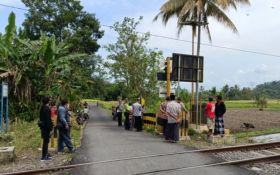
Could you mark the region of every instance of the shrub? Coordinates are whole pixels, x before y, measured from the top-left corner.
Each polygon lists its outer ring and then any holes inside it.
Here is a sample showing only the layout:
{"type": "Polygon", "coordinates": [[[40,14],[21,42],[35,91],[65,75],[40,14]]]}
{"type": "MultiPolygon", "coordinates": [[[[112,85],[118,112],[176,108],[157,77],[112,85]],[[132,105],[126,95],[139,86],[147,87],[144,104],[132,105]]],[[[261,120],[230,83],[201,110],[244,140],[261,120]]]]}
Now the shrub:
{"type": "Polygon", "coordinates": [[[188,134],[189,136],[193,136],[197,134],[197,133],[193,128],[189,128],[188,130],[188,134]]]}
{"type": "Polygon", "coordinates": [[[267,108],[267,104],[268,102],[266,98],[264,97],[260,97],[256,99],[256,103],[258,108],[259,108],[260,111],[263,111],[264,108],[267,108]]]}

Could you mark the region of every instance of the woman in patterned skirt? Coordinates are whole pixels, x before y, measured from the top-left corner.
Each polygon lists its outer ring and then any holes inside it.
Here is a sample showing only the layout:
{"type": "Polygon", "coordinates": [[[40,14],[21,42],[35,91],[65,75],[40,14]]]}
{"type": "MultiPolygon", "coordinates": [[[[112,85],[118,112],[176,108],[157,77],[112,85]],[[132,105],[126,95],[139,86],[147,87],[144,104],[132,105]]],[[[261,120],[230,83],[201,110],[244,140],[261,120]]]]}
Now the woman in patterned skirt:
{"type": "Polygon", "coordinates": [[[224,119],[223,117],[226,111],[226,107],[223,101],[222,102],[222,98],[221,96],[217,96],[216,101],[217,101],[215,105],[215,126],[214,135],[219,135],[223,136],[224,134],[224,119]]]}

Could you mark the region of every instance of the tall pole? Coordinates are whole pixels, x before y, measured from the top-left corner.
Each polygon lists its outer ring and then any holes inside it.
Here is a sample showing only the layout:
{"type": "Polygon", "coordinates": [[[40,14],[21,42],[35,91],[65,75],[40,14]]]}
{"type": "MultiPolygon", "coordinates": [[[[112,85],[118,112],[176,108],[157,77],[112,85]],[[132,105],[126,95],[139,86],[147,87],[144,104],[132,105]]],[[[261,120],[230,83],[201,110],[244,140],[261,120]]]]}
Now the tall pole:
{"type": "MultiPolygon", "coordinates": [[[[191,98],[190,107],[191,111],[190,116],[190,118],[191,116],[190,121],[193,121],[194,116],[193,115],[193,105],[195,104],[194,102],[195,96],[194,98],[194,93],[195,83],[194,82],[190,83],[192,84],[191,91],[191,98]]],[[[192,54],[194,57],[195,53],[195,38],[196,24],[192,24],[192,54]]]]}
{"type": "Polygon", "coordinates": [[[3,89],[4,85],[2,81],[1,88],[1,103],[0,118],[0,131],[2,131],[3,121],[4,117],[3,119],[4,111],[4,104],[3,89]]]}
{"type": "Polygon", "coordinates": [[[167,96],[170,96],[171,92],[171,79],[170,75],[171,71],[171,66],[170,59],[168,56],[167,61],[167,73],[166,78],[167,76],[167,81],[166,88],[167,96]]]}
{"type": "Polygon", "coordinates": [[[201,13],[199,13],[198,30],[198,34],[197,51],[197,73],[196,90],[196,129],[198,129],[198,124],[199,108],[199,84],[200,74],[199,70],[200,66],[200,59],[199,61],[200,50],[201,34],[201,13]]]}
{"type": "Polygon", "coordinates": [[[179,56],[179,60],[177,61],[179,61],[178,74],[178,80],[177,93],[178,98],[180,95],[180,83],[181,69],[181,56],[179,56]]]}
{"type": "MultiPolygon", "coordinates": [[[[8,116],[9,118],[8,113],[9,112],[8,108],[9,110],[8,106],[8,102],[9,98],[8,100],[8,94],[7,94],[6,101],[6,132],[8,132],[8,127],[9,123],[8,116]]],[[[7,88],[7,93],[8,93],[8,83],[6,84],[7,88]]]]}

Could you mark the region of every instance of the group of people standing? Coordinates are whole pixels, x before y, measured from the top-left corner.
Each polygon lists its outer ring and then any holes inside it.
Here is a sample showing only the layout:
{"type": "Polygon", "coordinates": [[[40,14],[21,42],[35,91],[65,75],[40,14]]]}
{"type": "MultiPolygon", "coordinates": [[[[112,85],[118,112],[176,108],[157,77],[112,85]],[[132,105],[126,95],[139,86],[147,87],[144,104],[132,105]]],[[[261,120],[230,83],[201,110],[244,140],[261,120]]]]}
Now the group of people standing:
{"type": "MultiPolygon", "coordinates": [[[[165,101],[161,103],[160,108],[160,116],[159,114],[160,121],[157,123],[161,123],[163,130],[163,134],[166,141],[175,143],[175,142],[179,141],[179,129],[182,119],[182,111],[188,113],[186,107],[179,96],[176,100],[175,95],[171,95],[166,97],[165,101]]],[[[143,119],[143,108],[140,98],[137,98],[136,102],[131,105],[126,98],[123,102],[120,98],[118,101],[118,104],[115,110],[115,115],[118,120],[118,126],[122,126],[122,118],[123,112],[125,117],[124,124],[126,131],[131,129],[136,128],[136,131],[142,131],[143,119]]],[[[207,136],[215,135],[219,135],[224,136],[224,121],[223,117],[226,111],[226,107],[223,101],[221,96],[216,96],[216,104],[213,97],[209,97],[205,109],[205,115],[207,118],[207,124],[209,131],[207,136]]]]}
{"type": "Polygon", "coordinates": [[[166,97],[165,101],[161,103],[160,108],[160,117],[163,129],[163,134],[165,138],[165,140],[171,142],[175,143],[175,142],[179,141],[179,128],[182,118],[181,114],[183,110],[184,111],[187,112],[185,106],[180,97],[178,97],[176,101],[175,96],[176,95],[173,95],[166,97]]]}
{"type": "Polygon", "coordinates": [[[141,99],[139,98],[137,98],[134,104],[129,103],[128,99],[126,99],[123,101],[120,99],[118,100],[118,104],[116,108],[116,116],[118,120],[118,126],[121,127],[123,122],[122,115],[124,114],[125,117],[124,124],[126,130],[130,130],[134,128],[137,130],[135,131],[141,132],[142,130],[143,114],[144,108],[141,104],[141,99]]]}
{"type": "Polygon", "coordinates": [[[221,96],[217,96],[216,98],[216,102],[215,104],[214,99],[215,98],[211,97],[208,98],[208,102],[205,108],[205,114],[207,118],[207,126],[209,131],[208,133],[208,137],[212,135],[214,131],[214,135],[219,135],[223,136],[224,134],[224,115],[226,111],[226,107],[223,101],[221,96]]]}
{"type": "Polygon", "coordinates": [[[61,104],[57,107],[53,101],[50,106],[50,101],[49,97],[44,97],[42,100],[42,105],[40,111],[40,117],[38,122],[38,126],[40,127],[42,139],[43,139],[42,150],[42,154],[41,161],[51,160],[51,156],[48,152],[48,147],[50,138],[54,131],[58,130],[58,143],[57,152],[63,152],[64,150],[64,146],[66,145],[69,151],[70,152],[74,152],[75,150],[71,140],[70,133],[71,126],[70,121],[70,117],[68,111],[69,107],[68,102],[67,100],[61,100],[61,104]]]}
{"type": "MultiPolygon", "coordinates": [[[[175,97],[176,96],[173,95],[166,97],[165,101],[161,103],[160,108],[160,117],[163,129],[163,134],[165,138],[166,141],[175,142],[179,141],[179,128],[182,118],[182,111],[188,112],[183,103],[180,97],[178,97],[175,101],[175,97]]],[[[213,134],[215,135],[219,135],[223,136],[224,134],[224,119],[223,117],[226,111],[226,107],[223,101],[221,96],[217,96],[216,99],[216,104],[213,97],[209,97],[208,102],[205,108],[205,114],[207,118],[207,125],[209,130],[208,135],[209,137],[213,134]]]]}

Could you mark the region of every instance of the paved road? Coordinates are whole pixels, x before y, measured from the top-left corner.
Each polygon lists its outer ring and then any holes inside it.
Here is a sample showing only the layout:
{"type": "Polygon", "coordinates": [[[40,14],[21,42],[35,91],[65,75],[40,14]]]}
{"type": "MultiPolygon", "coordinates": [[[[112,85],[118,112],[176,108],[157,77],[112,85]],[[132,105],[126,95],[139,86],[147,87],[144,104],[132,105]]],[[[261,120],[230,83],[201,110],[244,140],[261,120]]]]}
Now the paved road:
{"type": "MultiPolygon", "coordinates": [[[[162,138],[156,137],[144,132],[142,133],[131,131],[126,131],[121,127],[117,127],[117,123],[112,121],[111,117],[103,110],[94,106],[91,109],[91,116],[84,133],[84,137],[82,143],[83,146],[79,149],[74,158],[72,163],[82,163],[86,162],[107,160],[155,154],[160,154],[164,153],[177,152],[191,149],[178,144],[169,143],[165,143],[162,138]]],[[[93,165],[72,170],[70,174],[83,175],[129,175],[137,173],[170,168],[193,166],[218,162],[219,160],[208,155],[195,153],[197,154],[189,154],[163,157],[149,158],[143,159],[93,165]]],[[[199,169],[185,170],[173,172],[158,173],[158,174],[183,175],[189,174],[192,175],[246,175],[255,174],[242,168],[231,166],[223,166],[219,167],[211,167],[199,169]]]]}

